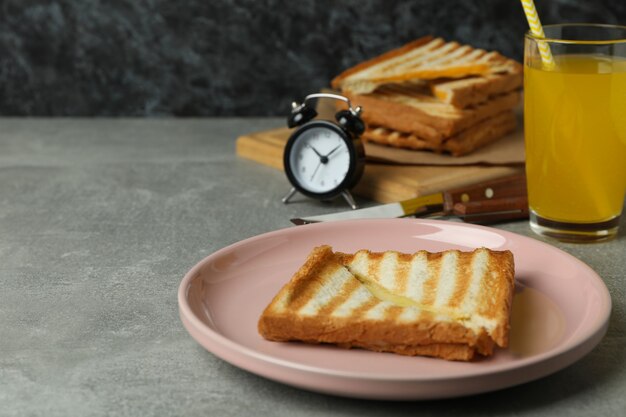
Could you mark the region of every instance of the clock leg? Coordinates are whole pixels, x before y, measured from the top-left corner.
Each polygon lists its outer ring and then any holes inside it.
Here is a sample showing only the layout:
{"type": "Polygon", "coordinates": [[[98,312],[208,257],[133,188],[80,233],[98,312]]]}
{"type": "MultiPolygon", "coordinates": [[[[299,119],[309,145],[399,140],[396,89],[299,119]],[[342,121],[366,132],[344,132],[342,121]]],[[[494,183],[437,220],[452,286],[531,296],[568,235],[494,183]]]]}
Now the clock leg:
{"type": "Polygon", "coordinates": [[[348,190],[344,190],[341,194],[349,205],[350,205],[353,210],[357,209],[358,207],[354,200],[354,199],[351,194],[348,190]]]}
{"type": "Polygon", "coordinates": [[[285,204],[287,204],[292,197],[294,196],[297,191],[295,187],[289,191],[285,197],[283,197],[282,202],[285,204]]]}

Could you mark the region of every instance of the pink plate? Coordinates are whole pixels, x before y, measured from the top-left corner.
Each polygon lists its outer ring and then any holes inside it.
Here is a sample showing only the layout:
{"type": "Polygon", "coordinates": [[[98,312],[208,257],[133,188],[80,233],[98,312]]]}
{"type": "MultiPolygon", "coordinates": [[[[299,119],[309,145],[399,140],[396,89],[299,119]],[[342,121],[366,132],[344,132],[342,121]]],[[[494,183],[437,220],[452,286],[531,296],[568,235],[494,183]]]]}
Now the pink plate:
{"type": "Polygon", "coordinates": [[[433,399],[474,394],[508,387],[546,376],[575,362],[594,348],[606,333],[611,307],[610,295],[602,280],[591,268],[565,252],[533,239],[486,227],[443,221],[408,219],[386,219],[382,220],[354,220],[293,227],[253,237],[226,247],[208,256],[189,271],[180,284],[178,298],[182,322],[193,338],[209,351],[233,365],[273,380],[315,391],[353,397],[376,399],[433,399]],[[351,252],[364,248],[376,251],[393,250],[412,252],[422,249],[433,251],[452,249],[470,250],[482,246],[497,250],[510,249],[515,255],[517,289],[513,305],[511,343],[508,349],[497,351],[491,358],[471,363],[454,362],[423,357],[411,357],[353,349],[347,350],[332,346],[268,342],[257,334],[257,321],[262,311],[282,286],[299,267],[314,246],[330,243],[336,251],[351,252]]]}

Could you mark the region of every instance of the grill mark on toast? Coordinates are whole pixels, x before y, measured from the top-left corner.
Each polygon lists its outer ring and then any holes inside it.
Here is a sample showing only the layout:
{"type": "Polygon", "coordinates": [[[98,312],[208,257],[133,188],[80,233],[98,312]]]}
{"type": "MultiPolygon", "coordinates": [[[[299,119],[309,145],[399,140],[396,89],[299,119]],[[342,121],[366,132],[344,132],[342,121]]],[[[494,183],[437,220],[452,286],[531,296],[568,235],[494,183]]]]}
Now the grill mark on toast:
{"type": "Polygon", "coordinates": [[[286,302],[290,309],[298,310],[306,304],[314,295],[319,287],[323,286],[323,281],[319,278],[314,280],[313,279],[305,281],[301,283],[295,288],[288,298],[286,302]]]}
{"type": "Polygon", "coordinates": [[[429,265],[427,253],[424,251],[419,251],[411,257],[406,284],[404,291],[404,295],[413,300],[419,303],[423,303],[424,289],[425,282],[429,280],[429,265]]]}
{"type": "Polygon", "coordinates": [[[445,55],[439,59],[431,61],[432,66],[442,65],[446,65],[456,61],[456,62],[460,64],[467,61],[467,55],[471,53],[471,47],[467,46],[468,45],[460,46],[458,43],[454,42],[456,44],[456,48],[455,48],[445,55]]]}
{"type": "Polygon", "coordinates": [[[446,43],[440,38],[435,38],[424,45],[414,49],[408,53],[403,55],[400,55],[387,62],[382,62],[380,66],[376,67],[371,67],[369,71],[359,74],[354,78],[368,78],[366,73],[384,73],[388,72],[392,69],[407,65],[408,63],[417,64],[428,58],[429,54],[440,49],[446,43]]]}
{"type": "Polygon", "coordinates": [[[365,317],[368,312],[382,302],[376,298],[372,295],[370,300],[369,300],[353,310],[352,316],[356,318],[361,318],[365,317]]]}
{"type": "Polygon", "coordinates": [[[410,277],[411,268],[413,256],[412,255],[399,253],[395,252],[396,266],[395,271],[396,283],[394,291],[401,295],[406,295],[406,291],[410,277]]]}
{"type": "Polygon", "coordinates": [[[383,253],[374,253],[362,252],[361,255],[364,259],[363,262],[367,262],[367,276],[376,276],[378,272],[379,268],[383,255],[383,253]]]}
{"type": "Polygon", "coordinates": [[[402,307],[400,306],[394,305],[389,307],[388,307],[385,313],[385,317],[384,318],[389,321],[393,322],[397,321],[397,320],[400,315],[407,307],[402,307]]]}
{"type": "Polygon", "coordinates": [[[397,64],[386,67],[387,75],[398,73],[406,72],[406,68],[410,68],[420,64],[423,67],[429,66],[429,63],[435,62],[443,56],[444,57],[450,52],[454,51],[458,46],[457,42],[444,43],[443,39],[437,38],[425,47],[423,53],[419,54],[413,54],[412,56],[408,56],[397,64]],[[394,71],[389,71],[391,69],[394,71]]]}
{"type": "Polygon", "coordinates": [[[330,264],[321,269],[318,275],[312,278],[309,285],[292,301],[292,307],[302,315],[313,315],[318,314],[320,309],[331,303],[340,289],[345,283],[351,275],[342,265],[336,264],[330,264]]]}
{"type": "MultiPolygon", "coordinates": [[[[355,278],[352,278],[347,280],[338,292],[336,296],[331,299],[328,303],[319,309],[318,314],[321,315],[327,315],[331,314],[341,305],[348,301],[352,295],[362,284],[355,278]]],[[[340,268],[345,269],[343,266],[340,268]]]]}
{"type": "Polygon", "coordinates": [[[441,267],[442,257],[442,253],[427,253],[427,258],[429,274],[423,285],[423,291],[422,304],[425,306],[432,306],[434,303],[437,291],[441,267]]]}
{"type": "Polygon", "coordinates": [[[497,315],[496,300],[503,298],[501,292],[507,291],[506,285],[499,278],[499,274],[502,274],[497,265],[505,262],[505,259],[497,259],[507,256],[505,253],[494,253],[490,254],[486,251],[485,255],[487,258],[485,262],[485,270],[491,272],[485,275],[484,279],[480,281],[477,290],[478,293],[482,295],[485,291],[481,289],[482,286],[487,287],[492,295],[492,297],[486,298],[484,297],[478,301],[477,309],[479,314],[486,318],[493,318],[497,315]]]}
{"type": "Polygon", "coordinates": [[[328,267],[327,260],[335,258],[330,246],[323,246],[314,249],[305,262],[305,264],[295,273],[290,282],[290,283],[282,289],[289,292],[281,297],[281,304],[290,308],[299,308],[307,302],[318,287],[322,285],[323,278],[322,274],[328,267]],[[317,277],[312,279],[310,277],[317,277]]]}
{"type": "Polygon", "coordinates": [[[473,278],[472,273],[472,265],[475,257],[460,253],[457,262],[457,274],[454,291],[447,304],[448,307],[457,307],[461,304],[467,293],[470,283],[473,278]]]}
{"type": "Polygon", "coordinates": [[[392,303],[385,301],[381,301],[376,298],[378,302],[363,314],[364,318],[370,320],[379,320],[381,321],[386,319],[387,313],[390,308],[395,307],[392,303]]]}
{"type": "Polygon", "coordinates": [[[424,37],[417,40],[414,47],[410,43],[406,49],[401,48],[382,55],[367,62],[371,64],[366,67],[358,68],[359,66],[354,67],[355,71],[348,70],[343,73],[344,77],[341,81],[363,78],[367,78],[367,74],[374,72],[385,71],[388,67],[396,65],[396,63],[406,59],[407,56],[419,55],[433,48],[433,47],[444,42],[441,38],[424,37]]]}
{"type": "MultiPolygon", "coordinates": [[[[422,304],[429,307],[433,306],[435,302],[438,290],[443,260],[444,258],[444,253],[433,253],[425,252],[427,264],[427,270],[428,276],[423,284],[423,289],[422,304]]],[[[431,320],[436,316],[433,312],[425,310],[421,310],[419,317],[420,320],[431,320]]]]}
{"type": "MultiPolygon", "coordinates": [[[[356,276],[363,275],[370,277],[377,276],[381,265],[381,261],[383,257],[384,253],[371,253],[365,249],[357,252],[352,259],[344,258],[344,260],[349,260],[349,269],[352,274],[356,276]]],[[[378,305],[384,302],[374,296],[366,286],[361,283],[365,292],[366,290],[371,299],[352,309],[352,316],[359,318],[366,318],[370,315],[375,314],[373,315],[383,314],[384,311],[380,312],[376,309],[384,309],[383,305],[378,305]]],[[[362,280],[358,279],[359,283],[362,280]]]]}
{"type": "Polygon", "coordinates": [[[361,314],[360,311],[361,308],[366,308],[366,304],[371,302],[374,298],[370,292],[356,279],[352,281],[355,283],[355,287],[351,294],[330,313],[331,316],[338,317],[357,317],[361,314]]]}
{"type": "Polygon", "coordinates": [[[418,320],[429,321],[433,321],[435,318],[436,314],[430,311],[426,310],[420,310],[419,317],[418,315],[418,320]]]}

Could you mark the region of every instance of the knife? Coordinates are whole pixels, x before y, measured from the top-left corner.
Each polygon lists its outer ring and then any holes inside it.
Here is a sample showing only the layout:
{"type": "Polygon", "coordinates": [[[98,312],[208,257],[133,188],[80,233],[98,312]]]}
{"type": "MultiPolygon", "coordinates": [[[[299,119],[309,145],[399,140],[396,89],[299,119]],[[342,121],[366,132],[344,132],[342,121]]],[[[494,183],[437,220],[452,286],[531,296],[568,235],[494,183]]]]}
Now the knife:
{"type": "Polygon", "coordinates": [[[454,215],[469,223],[490,223],[499,221],[528,218],[528,203],[526,189],[526,176],[522,173],[483,182],[439,193],[416,197],[398,202],[390,203],[367,208],[323,215],[291,219],[292,223],[299,225],[311,223],[353,219],[395,218],[411,216],[448,215],[454,215]]]}

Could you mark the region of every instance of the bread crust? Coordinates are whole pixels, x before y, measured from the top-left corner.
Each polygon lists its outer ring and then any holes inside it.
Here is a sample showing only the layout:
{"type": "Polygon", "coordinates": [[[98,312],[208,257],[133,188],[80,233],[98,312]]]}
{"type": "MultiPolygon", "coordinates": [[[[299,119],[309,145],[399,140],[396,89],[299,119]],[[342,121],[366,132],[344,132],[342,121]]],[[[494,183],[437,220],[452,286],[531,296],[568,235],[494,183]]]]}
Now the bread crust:
{"type": "Polygon", "coordinates": [[[443,150],[449,152],[454,156],[460,156],[468,154],[497,140],[509,133],[515,131],[517,124],[517,118],[513,111],[507,111],[488,119],[484,120],[452,137],[443,143],[443,150]]]}
{"type": "Polygon", "coordinates": [[[514,278],[515,267],[513,254],[508,251],[491,251],[489,268],[491,272],[491,280],[484,281],[483,285],[488,286],[491,296],[486,302],[482,304],[478,312],[486,317],[495,319],[498,324],[491,335],[494,341],[501,347],[508,347],[509,343],[510,323],[510,319],[515,285],[514,278]]]}
{"type": "Polygon", "coordinates": [[[357,343],[352,344],[340,344],[339,347],[350,348],[356,347],[379,352],[387,352],[410,356],[430,356],[452,361],[472,361],[477,355],[476,349],[465,344],[445,343],[435,343],[427,345],[407,346],[409,345],[396,345],[388,346],[372,345],[357,343]]]}
{"type": "Polygon", "coordinates": [[[299,317],[288,312],[283,314],[264,313],[259,323],[259,332],[266,339],[276,341],[303,341],[311,343],[331,343],[374,346],[385,346],[390,349],[394,346],[422,346],[436,344],[462,344],[470,347],[483,355],[487,356],[493,354],[494,342],[484,331],[478,334],[458,323],[437,321],[434,317],[420,319],[412,323],[400,324],[392,320],[369,320],[349,318],[319,317],[299,317]]]}

